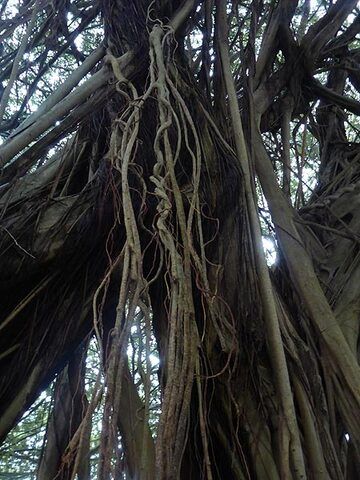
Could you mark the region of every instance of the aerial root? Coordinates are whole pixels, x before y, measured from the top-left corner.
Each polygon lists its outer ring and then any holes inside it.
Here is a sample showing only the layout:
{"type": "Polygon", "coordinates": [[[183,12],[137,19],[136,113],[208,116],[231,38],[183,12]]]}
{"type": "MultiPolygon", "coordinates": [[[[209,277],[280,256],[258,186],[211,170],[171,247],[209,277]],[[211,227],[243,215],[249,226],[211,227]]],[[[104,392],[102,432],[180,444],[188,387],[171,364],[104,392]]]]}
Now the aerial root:
{"type": "MultiPolygon", "coordinates": [[[[208,449],[208,439],[203,392],[203,381],[199,351],[201,344],[195,316],[192,281],[194,277],[204,299],[204,314],[213,325],[224,351],[228,351],[230,359],[233,348],[225,338],[234,337],[235,331],[232,321],[227,320],[223,313],[224,307],[210,291],[203,233],[203,218],[200,206],[200,179],[203,158],[197,128],[188,108],[172,77],[177,68],[170,55],[173,33],[171,29],[155,25],[150,35],[150,81],[146,90],[140,97],[134,85],[122,76],[115,58],[107,53],[118,83],[117,90],[129,102],[125,112],[114,121],[108,156],[113,166],[121,175],[121,198],[117,206],[126,230],[126,240],[120,256],[112,265],[121,263],[121,281],[115,322],[110,347],[104,368],[106,372],[106,390],[100,455],[99,478],[106,478],[112,468],[110,460],[116,451],[119,401],[121,394],[121,377],[127,357],[127,349],[130,333],[136,315],[139,310],[146,320],[146,346],[150,346],[151,326],[149,284],[154,280],[146,278],[143,267],[144,248],[140,242],[139,228],[142,212],[136,211],[129,182],[129,176],[136,162],[138,136],[143,108],[151,97],[157,101],[158,124],[153,146],[156,161],[150,179],[157,201],[155,221],[153,226],[165,266],[165,279],[167,287],[168,338],[164,376],[166,380],[162,398],[162,410],[159,423],[156,446],[156,461],[159,478],[173,478],[180,464],[186,441],[190,402],[195,377],[199,401],[200,427],[208,479],[212,478],[208,449]],[[177,162],[181,162],[180,151],[186,151],[191,160],[190,185],[191,193],[184,196],[177,178],[176,169],[177,162]],[[176,141],[170,140],[170,130],[176,134],[176,141]]],[[[149,378],[151,365],[147,364],[145,387],[145,412],[149,413],[150,383],[149,378]]],[[[97,335],[101,336],[98,323],[101,316],[98,314],[95,299],[94,310],[97,335]]],[[[147,191],[144,181],[140,195],[144,204],[147,191]]],[[[100,289],[106,288],[108,281],[104,279],[100,289]]]]}

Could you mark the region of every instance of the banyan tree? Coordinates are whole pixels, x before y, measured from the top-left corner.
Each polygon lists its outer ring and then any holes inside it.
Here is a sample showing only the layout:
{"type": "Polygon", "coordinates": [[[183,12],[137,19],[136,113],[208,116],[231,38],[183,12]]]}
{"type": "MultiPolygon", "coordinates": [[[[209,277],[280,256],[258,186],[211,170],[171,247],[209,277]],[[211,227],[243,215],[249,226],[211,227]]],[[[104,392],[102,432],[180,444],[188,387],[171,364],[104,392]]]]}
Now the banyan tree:
{"type": "Polygon", "coordinates": [[[0,168],[0,436],[2,443],[51,384],[52,399],[34,478],[41,480],[180,479],[360,479],[360,376],[359,361],[360,263],[360,16],[357,0],[21,0],[2,0],[0,28],[0,168]],[[98,352],[89,384],[89,350],[98,352]],[[270,245],[275,260],[270,261],[262,245],[270,245]]]}

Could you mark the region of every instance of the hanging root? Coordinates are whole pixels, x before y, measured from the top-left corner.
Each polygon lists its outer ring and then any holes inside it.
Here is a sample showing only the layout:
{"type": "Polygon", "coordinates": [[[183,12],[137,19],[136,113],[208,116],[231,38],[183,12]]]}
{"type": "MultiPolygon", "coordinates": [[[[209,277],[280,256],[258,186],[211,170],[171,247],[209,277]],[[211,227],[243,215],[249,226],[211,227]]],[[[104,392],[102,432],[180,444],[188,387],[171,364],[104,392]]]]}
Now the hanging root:
{"type": "MultiPolygon", "coordinates": [[[[200,180],[203,158],[197,128],[189,110],[176,85],[176,81],[172,78],[176,69],[170,53],[173,40],[173,30],[156,23],[150,34],[150,78],[148,87],[143,95],[139,96],[135,87],[122,76],[116,60],[110,53],[108,58],[118,82],[117,89],[128,101],[128,108],[114,123],[108,156],[114,169],[121,174],[121,199],[118,217],[122,219],[126,232],[126,240],[120,255],[112,266],[121,264],[121,281],[115,323],[106,362],[106,392],[100,455],[99,478],[108,478],[113,468],[110,460],[117,451],[117,424],[122,374],[127,357],[126,352],[130,333],[136,313],[140,311],[146,322],[146,345],[150,343],[151,327],[149,286],[154,279],[146,278],[143,266],[144,248],[140,241],[139,229],[142,224],[142,210],[136,207],[129,177],[136,165],[139,128],[143,110],[147,103],[156,99],[158,123],[153,146],[155,160],[150,177],[141,183],[143,192],[136,191],[144,206],[147,189],[152,189],[151,195],[156,198],[156,211],[153,223],[153,232],[166,267],[164,275],[167,291],[168,330],[164,370],[164,383],[161,412],[156,443],[156,462],[158,478],[174,479],[179,471],[186,441],[194,377],[196,381],[201,434],[207,478],[212,478],[208,446],[208,436],[202,385],[200,352],[201,345],[194,305],[193,290],[193,280],[203,297],[204,314],[214,327],[223,351],[231,357],[233,349],[234,326],[223,313],[224,307],[210,290],[203,232],[203,217],[200,204],[200,180]],[[180,153],[190,159],[188,190],[185,195],[178,179],[177,165],[181,160],[180,153]]],[[[145,384],[145,411],[149,412],[150,384],[148,363],[145,384]]],[[[101,336],[98,325],[101,315],[95,320],[96,332],[101,336]]],[[[105,278],[100,288],[106,288],[108,282],[105,278]]],[[[93,311],[97,317],[96,300],[93,311]]]]}

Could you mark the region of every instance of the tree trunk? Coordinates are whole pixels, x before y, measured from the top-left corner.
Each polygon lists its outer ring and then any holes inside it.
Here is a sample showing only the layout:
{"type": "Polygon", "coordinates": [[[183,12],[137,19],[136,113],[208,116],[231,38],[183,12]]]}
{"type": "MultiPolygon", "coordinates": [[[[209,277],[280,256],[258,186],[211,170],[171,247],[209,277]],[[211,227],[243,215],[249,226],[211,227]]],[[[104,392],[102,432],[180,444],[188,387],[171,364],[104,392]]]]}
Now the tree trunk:
{"type": "MultiPolygon", "coordinates": [[[[86,349],[82,348],[73,357],[69,363],[59,375],[55,383],[53,399],[53,408],[47,425],[46,438],[38,470],[37,478],[40,480],[47,480],[52,479],[67,480],[72,478],[74,463],[74,459],[71,454],[66,456],[66,450],[70,441],[82,422],[88,403],[85,395],[84,384],[86,349]]],[[[81,465],[77,469],[79,480],[85,480],[89,478],[89,459],[86,455],[86,451],[89,452],[89,445],[83,452],[81,465]]],[[[90,438],[86,440],[89,442],[90,438]]]]}
{"type": "MultiPolygon", "coordinates": [[[[342,108],[359,108],[344,96],[348,70],[333,69],[324,88],[313,77],[315,66],[356,3],[339,1],[298,41],[289,27],[297,2],[279,2],[269,17],[261,46],[255,45],[258,1],[252,6],[247,49],[239,61],[243,66],[240,106],[229,51],[234,42],[227,16],[235,20],[224,3],[185,1],[155,1],[149,9],[148,1],[101,1],[107,52],[101,76],[113,79],[90,98],[97,106],[104,97],[107,102],[82,120],[75,137],[58,160],[9,184],[2,195],[3,251],[0,261],[5,274],[0,286],[5,301],[1,332],[0,434],[3,438],[86,336],[93,330],[101,347],[106,386],[98,478],[107,480],[128,471],[129,478],[149,479],[344,479],[356,478],[360,444],[360,382],[358,361],[360,260],[359,254],[360,222],[357,214],[360,147],[347,141],[342,108]],[[297,212],[290,203],[290,122],[305,113],[309,118],[309,129],[320,145],[319,180],[309,200],[297,212]],[[148,344],[153,330],[160,356],[161,411],[155,445],[148,425],[150,388],[149,376],[143,382],[143,402],[129,370],[127,351],[132,326],[140,311],[148,344]],[[213,71],[201,72],[213,94],[201,92],[183,40],[199,15],[209,25],[214,22],[213,48],[215,57],[213,71]],[[268,269],[263,251],[258,206],[263,191],[279,245],[277,264],[268,269]],[[283,192],[276,177],[265,133],[279,131],[282,139],[283,192]],[[316,117],[309,113],[312,99],[320,99],[316,117]],[[119,456],[119,432],[122,438],[126,469],[119,456]],[[286,62],[276,71],[276,57],[281,50],[286,62]]],[[[60,375],[38,479],[52,478],[85,410],[80,409],[75,424],[57,426],[59,402],[68,408],[75,393],[60,375]],[[62,442],[57,451],[52,444],[59,435],[62,442]],[[69,398],[59,393],[63,387],[72,391],[69,398]]]]}

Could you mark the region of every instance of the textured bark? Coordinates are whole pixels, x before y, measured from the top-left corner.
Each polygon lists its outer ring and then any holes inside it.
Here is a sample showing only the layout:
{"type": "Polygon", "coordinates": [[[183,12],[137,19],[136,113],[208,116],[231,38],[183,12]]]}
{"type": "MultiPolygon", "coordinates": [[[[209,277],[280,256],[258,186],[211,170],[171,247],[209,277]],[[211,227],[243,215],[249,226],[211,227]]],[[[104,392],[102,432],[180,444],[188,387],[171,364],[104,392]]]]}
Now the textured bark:
{"type": "MultiPolygon", "coordinates": [[[[318,64],[336,47],[336,58],[347,58],[348,51],[332,39],[356,4],[340,0],[304,34],[303,23],[296,38],[290,26],[298,2],[279,2],[266,18],[266,28],[256,60],[253,54],[263,5],[253,1],[247,49],[233,53],[242,71],[234,84],[228,48],[236,43],[227,32],[226,12],[235,23],[237,2],[230,13],[222,2],[207,1],[196,13],[197,2],[155,1],[150,14],[146,0],[105,2],[101,2],[107,53],[102,69],[33,124],[0,149],[5,163],[64,114],[63,127],[79,122],[76,112],[83,108],[79,129],[57,160],[31,173],[25,173],[48,140],[60,137],[54,128],[4,169],[5,180],[0,199],[2,214],[0,267],[4,273],[0,285],[5,302],[0,330],[0,437],[4,436],[94,328],[101,345],[106,387],[98,479],[110,480],[114,472],[141,479],[248,479],[355,478],[359,454],[360,424],[356,414],[360,405],[358,352],[360,297],[359,144],[347,142],[343,109],[358,113],[359,102],[346,97],[347,64],[330,70],[326,87],[313,78],[318,64]],[[155,445],[147,422],[148,404],[142,402],[128,366],[126,349],[137,310],[151,323],[159,349],[162,410],[155,445]],[[297,212],[290,203],[290,168],[291,121],[308,115],[310,132],[319,142],[319,179],[310,199],[297,212]],[[199,91],[196,67],[188,59],[183,37],[204,14],[207,27],[214,21],[214,72],[204,63],[199,82],[207,85],[207,92],[199,91]],[[261,249],[261,235],[257,213],[257,178],[267,200],[278,243],[278,263],[268,270],[261,249]],[[283,190],[279,187],[264,131],[281,135],[283,143],[276,159],[283,162],[283,190]],[[126,467],[118,456],[118,432],[122,437],[126,467]],[[320,99],[316,117],[311,114],[311,101],[320,99]],[[281,51],[285,62],[279,66],[275,60],[281,51]],[[94,105],[100,109],[84,117],[94,105]],[[79,103],[92,93],[86,105],[79,103]]],[[[56,428],[60,396],[57,392],[39,479],[54,475],[67,444],[76,434],[80,420],[56,428]],[[61,441],[58,450],[52,446],[58,434],[61,441]]],[[[355,36],[352,28],[345,35],[348,42],[355,36]]],[[[213,60],[203,53],[204,62],[213,60]]]]}

